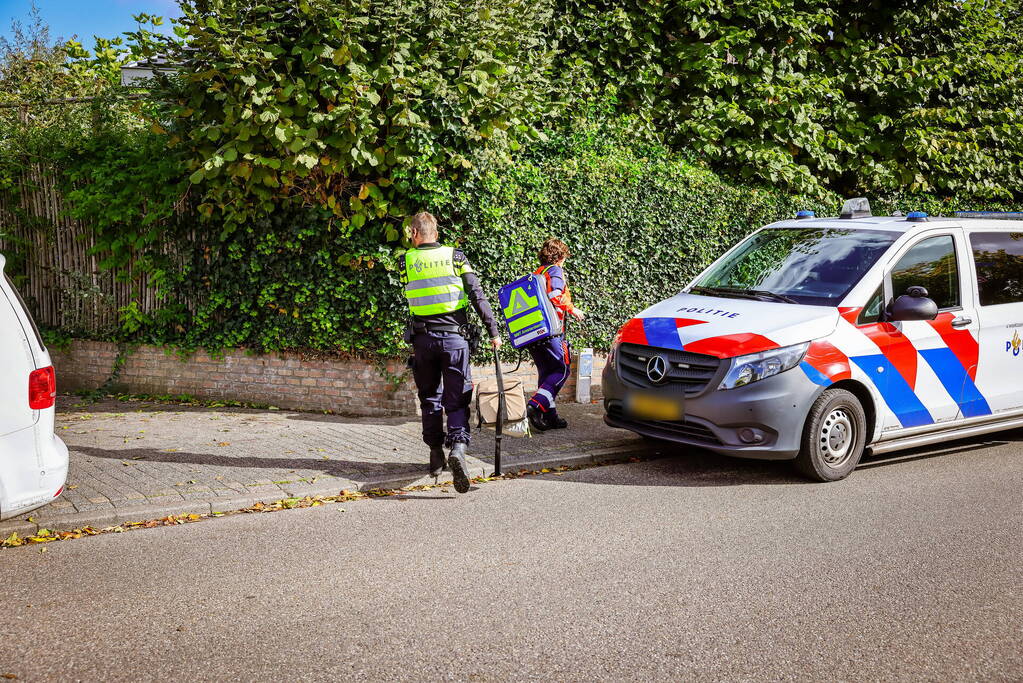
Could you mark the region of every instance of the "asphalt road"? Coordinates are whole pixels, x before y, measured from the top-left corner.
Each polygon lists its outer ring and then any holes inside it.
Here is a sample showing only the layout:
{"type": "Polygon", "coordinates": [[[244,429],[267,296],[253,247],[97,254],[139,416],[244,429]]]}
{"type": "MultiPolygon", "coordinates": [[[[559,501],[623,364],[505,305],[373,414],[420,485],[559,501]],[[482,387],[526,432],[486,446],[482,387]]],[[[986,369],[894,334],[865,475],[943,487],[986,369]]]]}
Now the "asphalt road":
{"type": "Polygon", "coordinates": [[[80,680],[427,679],[803,679],[1020,680],[1023,676],[1023,432],[1012,432],[995,442],[973,441],[868,462],[844,482],[822,485],[801,482],[782,464],[743,462],[699,453],[544,477],[486,484],[464,496],[439,492],[262,515],[238,516],[177,527],[118,534],[0,552],[5,609],[0,620],[0,671],[25,680],[80,680]]]}

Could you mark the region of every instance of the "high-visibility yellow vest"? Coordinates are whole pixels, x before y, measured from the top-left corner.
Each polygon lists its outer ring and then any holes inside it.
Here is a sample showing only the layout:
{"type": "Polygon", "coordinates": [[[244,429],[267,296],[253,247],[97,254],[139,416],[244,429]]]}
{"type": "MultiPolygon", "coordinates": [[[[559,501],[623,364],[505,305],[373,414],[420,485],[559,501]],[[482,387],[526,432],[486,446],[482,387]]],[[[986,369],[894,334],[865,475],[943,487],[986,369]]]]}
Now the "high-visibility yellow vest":
{"type": "Polygon", "coordinates": [[[404,292],[412,315],[425,316],[449,313],[465,308],[469,303],[461,275],[472,270],[467,263],[456,265],[453,260],[454,249],[450,247],[438,247],[429,249],[410,249],[405,253],[404,292]]]}

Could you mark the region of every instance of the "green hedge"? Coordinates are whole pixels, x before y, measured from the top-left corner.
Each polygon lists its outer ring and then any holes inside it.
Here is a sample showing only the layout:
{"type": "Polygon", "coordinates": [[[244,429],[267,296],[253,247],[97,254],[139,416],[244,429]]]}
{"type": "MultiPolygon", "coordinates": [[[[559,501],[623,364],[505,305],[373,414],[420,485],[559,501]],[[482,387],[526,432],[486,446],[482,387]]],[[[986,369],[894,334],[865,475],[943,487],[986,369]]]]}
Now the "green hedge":
{"type": "Polygon", "coordinates": [[[793,215],[800,208],[835,213],[839,204],[837,197],[799,197],[760,187],[734,184],[701,167],[656,150],[641,157],[621,145],[585,150],[577,156],[542,157],[487,169],[466,177],[436,208],[446,220],[447,233],[456,235],[478,272],[482,273],[489,293],[537,266],[536,252],[546,237],[558,237],[567,243],[573,255],[566,266],[575,303],[589,315],[585,321],[571,324],[573,342],[605,350],[619,326],[641,309],[678,291],[682,285],[738,240],[765,223],[793,215]]]}
{"type": "MultiPolygon", "coordinates": [[[[464,248],[494,302],[499,286],[536,267],[535,252],[546,237],[556,236],[567,242],[574,254],[567,268],[576,302],[590,317],[572,328],[575,343],[605,349],[618,326],[641,308],[678,290],[682,283],[751,230],[803,208],[835,213],[840,203],[836,197],[796,197],[767,189],[730,183],[701,167],[656,148],[635,151],[626,142],[597,143],[595,136],[582,140],[558,140],[513,163],[478,158],[472,171],[462,176],[422,175],[400,180],[400,190],[441,219],[443,240],[464,248]]],[[[402,251],[332,228],[328,212],[278,212],[272,219],[256,222],[232,237],[229,246],[218,246],[216,231],[202,230],[198,241],[179,243],[192,257],[169,290],[169,306],[157,316],[133,316],[128,336],[135,340],[191,347],[249,347],[260,350],[305,349],[345,353],[400,353],[405,311],[395,266],[402,251]]]]}
{"type": "MultiPolygon", "coordinates": [[[[550,235],[563,239],[574,253],[567,269],[577,305],[588,313],[587,321],[571,325],[573,342],[605,350],[618,327],[634,313],[671,294],[730,246],[756,228],[805,208],[836,216],[842,201],[837,195],[797,196],[759,186],[737,184],[662,148],[630,141],[627,119],[616,128],[587,124],[519,156],[513,163],[482,153],[464,175],[423,174],[400,177],[395,185],[412,206],[433,211],[441,220],[443,240],[465,249],[493,302],[499,286],[535,268],[537,247],[550,235]]],[[[270,218],[254,221],[227,237],[195,214],[162,226],[175,246],[173,254],[147,253],[150,274],[158,273],[165,301],[157,312],[143,312],[134,304],[125,307],[116,340],[171,345],[185,349],[246,347],[259,351],[298,349],[335,354],[395,355],[405,351],[400,335],[406,317],[396,265],[403,251],[364,231],[354,235],[338,226],[330,212],[313,209],[281,209],[270,218]]],[[[103,223],[94,214],[107,185],[131,172],[123,167],[83,186],[74,168],[89,165],[90,150],[66,158],[70,197],[76,202],[73,214],[96,225],[101,244],[112,249],[146,227],[132,211],[103,223]]],[[[875,213],[921,209],[936,214],[962,209],[1006,209],[1012,206],[976,205],[922,196],[875,198],[875,213]]],[[[126,260],[114,258],[107,262],[120,276],[131,277],[126,260]]],[[[103,158],[117,154],[104,147],[103,158]]]]}

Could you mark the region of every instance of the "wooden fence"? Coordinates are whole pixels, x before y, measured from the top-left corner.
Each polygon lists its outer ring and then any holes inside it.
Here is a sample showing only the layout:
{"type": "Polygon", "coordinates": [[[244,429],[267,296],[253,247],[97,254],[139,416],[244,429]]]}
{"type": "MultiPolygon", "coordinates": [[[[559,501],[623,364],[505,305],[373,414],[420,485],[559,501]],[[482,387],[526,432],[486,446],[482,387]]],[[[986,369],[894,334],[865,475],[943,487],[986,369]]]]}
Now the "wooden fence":
{"type": "Polygon", "coordinates": [[[130,281],[119,281],[111,271],[101,271],[99,264],[105,256],[95,252],[94,236],[89,226],[68,217],[56,177],[42,165],[33,164],[14,189],[0,192],[0,251],[14,261],[11,274],[39,324],[77,334],[102,335],[118,327],[120,309],[135,301],[142,312],[148,313],[158,308],[158,298],[144,273],[130,281]],[[10,258],[16,254],[25,258],[10,258]]]}

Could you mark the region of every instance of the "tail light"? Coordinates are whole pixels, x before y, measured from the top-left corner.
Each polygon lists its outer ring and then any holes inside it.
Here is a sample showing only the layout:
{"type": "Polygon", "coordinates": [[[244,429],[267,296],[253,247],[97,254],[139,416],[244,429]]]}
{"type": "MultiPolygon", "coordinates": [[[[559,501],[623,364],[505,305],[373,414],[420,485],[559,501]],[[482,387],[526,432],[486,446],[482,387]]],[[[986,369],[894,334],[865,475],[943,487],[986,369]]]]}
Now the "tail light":
{"type": "Polygon", "coordinates": [[[55,369],[51,366],[34,370],[29,377],[29,407],[33,410],[47,409],[54,405],[56,393],[55,369]]]}

